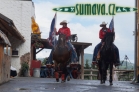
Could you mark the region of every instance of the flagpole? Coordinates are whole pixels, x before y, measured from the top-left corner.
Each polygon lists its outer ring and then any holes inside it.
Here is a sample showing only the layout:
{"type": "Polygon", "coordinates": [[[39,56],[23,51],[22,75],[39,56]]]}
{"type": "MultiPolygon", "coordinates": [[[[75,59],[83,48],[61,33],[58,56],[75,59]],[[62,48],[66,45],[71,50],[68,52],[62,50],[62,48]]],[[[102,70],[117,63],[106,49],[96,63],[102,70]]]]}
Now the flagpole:
{"type": "MultiPolygon", "coordinates": [[[[114,27],[114,16],[112,16],[113,20],[113,27],[114,27]]],[[[113,28],[113,32],[114,32],[114,28],[113,28]]]]}
{"type": "MultiPolygon", "coordinates": [[[[56,18],[55,16],[56,19],[55,20],[54,31],[54,36],[55,34],[56,35],[56,26],[57,18],[57,11],[55,14],[56,18]]],[[[55,45],[56,45],[54,40],[54,47],[55,49],[55,45]]],[[[55,35],[55,38],[56,40],[56,38],[57,37],[55,35]]]]}
{"type": "Polygon", "coordinates": [[[55,24],[55,28],[56,28],[57,16],[57,12],[55,13],[56,17],[55,24]]]}

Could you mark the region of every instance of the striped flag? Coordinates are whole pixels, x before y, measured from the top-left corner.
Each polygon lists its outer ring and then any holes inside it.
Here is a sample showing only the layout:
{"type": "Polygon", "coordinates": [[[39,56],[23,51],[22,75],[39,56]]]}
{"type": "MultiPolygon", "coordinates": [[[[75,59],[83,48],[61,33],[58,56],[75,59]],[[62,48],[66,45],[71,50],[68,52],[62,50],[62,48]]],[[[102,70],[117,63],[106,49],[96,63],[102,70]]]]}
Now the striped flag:
{"type": "Polygon", "coordinates": [[[56,30],[55,32],[56,28],[55,29],[56,21],[56,12],[55,15],[53,19],[52,20],[50,28],[49,36],[48,41],[49,39],[49,44],[53,46],[54,47],[55,47],[57,39],[56,38],[56,32],[55,34],[56,30]]]}
{"type": "Polygon", "coordinates": [[[114,19],[113,17],[109,25],[109,30],[110,28],[111,32],[114,32],[114,19]]]}

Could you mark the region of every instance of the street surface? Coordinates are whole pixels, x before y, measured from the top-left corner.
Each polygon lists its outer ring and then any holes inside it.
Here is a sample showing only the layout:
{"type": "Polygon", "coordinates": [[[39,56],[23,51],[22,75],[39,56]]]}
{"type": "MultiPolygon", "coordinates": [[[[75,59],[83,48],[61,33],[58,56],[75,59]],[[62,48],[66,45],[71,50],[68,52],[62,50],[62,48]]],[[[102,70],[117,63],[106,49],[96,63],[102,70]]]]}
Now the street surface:
{"type": "Polygon", "coordinates": [[[96,80],[87,80],[75,79],[71,79],[71,80],[64,83],[58,82],[56,82],[54,78],[42,78],[26,77],[16,77],[18,78],[14,78],[10,79],[10,81],[1,85],[0,86],[0,92],[139,92],[139,84],[130,84],[130,82],[124,81],[114,81],[112,86],[110,86],[108,81],[107,80],[105,84],[100,84],[100,81],[96,80]]]}

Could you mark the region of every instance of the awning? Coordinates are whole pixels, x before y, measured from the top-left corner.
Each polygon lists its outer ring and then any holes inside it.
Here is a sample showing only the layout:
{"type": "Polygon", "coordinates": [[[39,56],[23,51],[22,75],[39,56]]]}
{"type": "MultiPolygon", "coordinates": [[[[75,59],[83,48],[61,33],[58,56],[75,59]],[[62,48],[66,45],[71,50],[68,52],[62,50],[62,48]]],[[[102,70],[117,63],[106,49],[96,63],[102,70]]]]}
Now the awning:
{"type": "Polygon", "coordinates": [[[3,39],[3,42],[0,42],[0,43],[7,44],[5,45],[11,46],[11,44],[6,35],[0,30],[0,38],[3,39]]]}
{"type": "MultiPolygon", "coordinates": [[[[71,43],[75,48],[76,49],[80,49],[81,48],[85,49],[90,46],[92,45],[92,43],[80,42],[71,42],[71,43]]],[[[46,39],[41,39],[38,41],[44,45],[43,49],[44,48],[49,49],[52,49],[52,46],[50,46],[49,41],[46,39]]],[[[32,45],[35,41],[33,38],[31,41],[32,45]]]]}

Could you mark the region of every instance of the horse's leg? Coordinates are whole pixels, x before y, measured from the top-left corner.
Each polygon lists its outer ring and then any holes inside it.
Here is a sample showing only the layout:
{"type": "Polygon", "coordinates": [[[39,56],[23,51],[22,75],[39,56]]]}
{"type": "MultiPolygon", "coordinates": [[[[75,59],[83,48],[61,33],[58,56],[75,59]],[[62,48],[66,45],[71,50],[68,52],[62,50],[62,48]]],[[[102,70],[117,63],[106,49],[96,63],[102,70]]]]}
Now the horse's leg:
{"type": "Polygon", "coordinates": [[[67,69],[66,65],[64,65],[64,70],[63,71],[65,76],[64,78],[66,81],[67,74],[68,76],[67,69]]]}
{"type": "Polygon", "coordinates": [[[104,84],[107,78],[107,72],[109,65],[110,64],[105,62],[104,65],[105,63],[104,72],[104,84]]]}
{"type": "Polygon", "coordinates": [[[70,68],[68,67],[66,67],[66,77],[64,78],[67,78],[67,81],[70,81],[70,76],[71,76],[70,72],[70,68]]]}
{"type": "Polygon", "coordinates": [[[58,69],[58,65],[55,60],[54,64],[55,62],[55,77],[57,82],[59,82],[59,76],[58,69]]]}
{"type": "Polygon", "coordinates": [[[103,83],[105,83],[107,74],[107,70],[109,65],[104,61],[103,62],[103,72],[102,70],[103,78],[103,83]]]}
{"type": "Polygon", "coordinates": [[[113,63],[111,61],[110,66],[110,81],[109,79],[110,85],[113,85],[112,80],[113,82],[112,74],[113,74],[112,70],[113,72],[113,63]]]}
{"type": "Polygon", "coordinates": [[[101,77],[102,83],[105,83],[105,66],[106,68],[104,61],[101,61],[101,77]]]}
{"type": "Polygon", "coordinates": [[[64,64],[62,64],[61,68],[62,66],[62,74],[61,78],[62,82],[61,80],[62,83],[65,82],[66,78],[66,73],[67,69],[66,71],[66,65],[64,64]]]}
{"type": "Polygon", "coordinates": [[[98,71],[99,69],[98,80],[100,77],[100,84],[104,83],[102,81],[102,64],[100,60],[98,63],[99,68],[98,71]]]}

